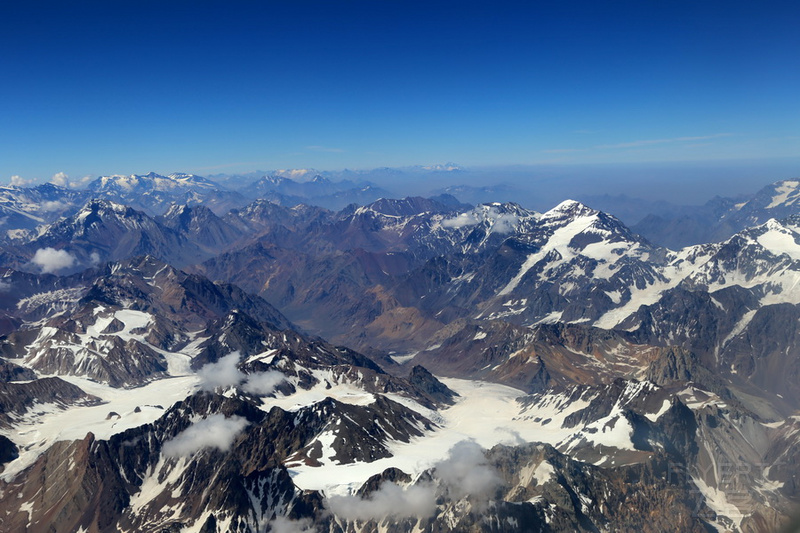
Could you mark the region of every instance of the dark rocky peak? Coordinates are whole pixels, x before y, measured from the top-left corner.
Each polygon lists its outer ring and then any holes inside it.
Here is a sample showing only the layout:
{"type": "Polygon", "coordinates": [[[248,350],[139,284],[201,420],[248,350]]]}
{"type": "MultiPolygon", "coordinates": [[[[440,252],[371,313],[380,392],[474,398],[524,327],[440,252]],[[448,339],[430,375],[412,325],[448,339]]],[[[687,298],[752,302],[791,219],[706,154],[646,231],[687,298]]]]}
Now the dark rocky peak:
{"type": "Polygon", "coordinates": [[[130,275],[150,279],[154,278],[157,276],[162,276],[167,280],[173,280],[177,279],[183,275],[180,271],[167,263],[151,255],[143,255],[124,259],[119,261],[107,263],[102,271],[102,275],[117,276],[123,276],[130,275]]]}
{"type": "Polygon", "coordinates": [[[292,329],[292,324],[286,317],[264,299],[258,296],[248,294],[236,286],[221,282],[214,283],[201,275],[188,275],[182,280],[180,285],[184,293],[188,309],[208,318],[226,315],[235,309],[247,314],[260,323],[264,323],[277,330],[292,329]]]}
{"type": "Polygon", "coordinates": [[[241,208],[232,210],[223,217],[224,221],[243,230],[254,234],[278,228],[282,226],[292,230],[300,230],[314,224],[320,224],[326,222],[331,216],[331,212],[323,208],[299,203],[293,207],[286,207],[266,199],[259,199],[241,208]]]}
{"type": "Polygon", "coordinates": [[[451,405],[459,395],[446,386],[421,365],[415,365],[410,372],[408,379],[409,383],[420,390],[440,405],[451,405]]]}
{"type": "MultiPolygon", "coordinates": [[[[4,358],[0,358],[0,382],[5,383],[15,381],[27,381],[36,379],[36,374],[31,369],[20,366],[4,358]]],[[[8,335],[0,338],[0,344],[2,344],[2,354],[14,357],[16,353],[6,351],[13,348],[10,344],[8,335]]]]}
{"type": "Polygon", "coordinates": [[[347,180],[334,182],[314,171],[303,171],[291,171],[269,175],[262,178],[248,187],[248,192],[251,196],[264,197],[276,194],[294,198],[311,200],[351,189],[357,185],[347,180]],[[312,174],[314,178],[308,179],[312,174]]]}
{"type": "Polygon", "coordinates": [[[479,205],[468,211],[446,217],[441,220],[439,227],[446,233],[452,233],[461,237],[456,237],[464,252],[478,253],[490,248],[498,246],[506,237],[532,232],[537,225],[541,214],[523,208],[517,204],[508,202],[504,203],[496,202],[479,205]]]}
{"type": "Polygon", "coordinates": [[[210,209],[202,205],[189,206],[184,204],[182,205],[173,205],[163,216],[155,218],[159,223],[171,229],[210,253],[216,253],[233,246],[245,233],[242,229],[220,218],[210,209]]]}
{"type": "Polygon", "coordinates": [[[94,222],[105,221],[111,218],[133,218],[141,220],[150,219],[147,215],[130,207],[110,200],[99,198],[91,198],[76,215],[77,220],[83,222],[83,227],[88,227],[94,222]]]}
{"type": "Polygon", "coordinates": [[[687,383],[692,382],[698,386],[706,389],[719,395],[730,403],[735,401],[720,375],[711,371],[703,365],[697,355],[692,351],[675,346],[671,346],[661,350],[658,357],[651,362],[645,374],[645,379],[662,386],[670,386],[679,383],[687,383]]]}
{"type": "Polygon", "coordinates": [[[408,197],[401,199],[390,199],[382,198],[364,207],[364,209],[385,215],[399,217],[410,217],[425,213],[441,213],[452,212],[453,208],[448,206],[433,199],[429,199],[421,197],[408,197]]]}
{"type": "Polygon", "coordinates": [[[527,209],[516,203],[512,202],[493,202],[478,205],[472,210],[480,219],[487,222],[493,222],[499,216],[508,216],[517,217],[524,220],[529,220],[533,221],[537,220],[542,216],[538,212],[527,209]]]}
{"type": "Polygon", "coordinates": [[[289,219],[291,216],[291,209],[265,199],[258,199],[242,208],[231,210],[228,216],[235,217],[239,217],[248,220],[260,220],[266,222],[270,220],[289,219]]]}
{"type": "Polygon", "coordinates": [[[191,365],[196,369],[208,363],[212,363],[233,352],[239,352],[240,356],[244,358],[263,352],[271,348],[277,348],[277,339],[273,331],[268,330],[248,315],[238,310],[233,310],[226,315],[212,322],[204,332],[209,338],[198,347],[202,350],[193,360],[191,365]]]}
{"type": "Polygon", "coordinates": [[[19,451],[16,445],[7,437],[0,435],[0,469],[2,469],[5,464],[15,459],[19,456],[19,451]]]}
{"type": "Polygon", "coordinates": [[[181,228],[187,230],[192,223],[196,224],[201,221],[215,220],[219,218],[209,209],[202,205],[197,205],[191,206],[184,204],[173,204],[161,218],[157,219],[162,223],[175,229],[181,228]]]}
{"type": "Polygon", "coordinates": [[[346,404],[332,398],[327,398],[308,407],[300,409],[295,416],[296,425],[312,428],[313,438],[287,459],[287,466],[294,464],[308,464],[314,466],[336,461],[340,464],[348,464],[358,462],[370,462],[393,456],[388,446],[393,441],[408,442],[415,437],[421,437],[425,431],[433,430],[434,424],[419,413],[381,395],[376,395],[374,402],[366,406],[346,404]],[[326,433],[332,437],[331,447],[335,454],[324,458],[320,436],[326,433]]]}
{"type": "Polygon", "coordinates": [[[456,197],[451,194],[445,193],[444,193],[429,197],[429,200],[436,202],[443,205],[452,210],[462,212],[470,210],[474,208],[473,205],[459,201],[456,197]]]}
{"type": "Polygon", "coordinates": [[[257,322],[265,323],[278,330],[291,329],[291,323],[276,309],[260,297],[248,294],[236,286],[220,282],[215,283],[200,275],[188,274],[150,256],[144,256],[105,265],[81,301],[85,303],[92,302],[144,311],[161,316],[185,327],[197,328],[207,326],[209,322],[220,319],[236,309],[253,317],[257,322]]]}
{"type": "Polygon", "coordinates": [[[380,490],[383,484],[388,482],[400,485],[401,484],[409,484],[412,480],[411,476],[399,469],[394,467],[390,467],[382,472],[374,475],[367,479],[355,494],[362,499],[367,499],[374,493],[380,490]]]}
{"type": "Polygon", "coordinates": [[[275,186],[279,186],[288,182],[292,182],[295,181],[282,176],[276,175],[269,175],[263,177],[255,183],[267,184],[275,186]]]}
{"type": "Polygon", "coordinates": [[[68,276],[58,276],[51,274],[36,274],[8,268],[0,268],[0,309],[14,316],[26,319],[37,320],[44,318],[74,304],[82,295],[97,275],[96,271],[86,271],[68,276]]]}
{"type": "Polygon", "coordinates": [[[95,266],[102,261],[117,260],[138,255],[150,254],[175,264],[182,265],[204,257],[197,246],[178,233],[162,225],[143,212],[109,200],[92,199],[76,214],[51,224],[44,232],[21,248],[25,255],[34,258],[36,253],[45,248],[52,248],[58,252],[50,251],[50,255],[58,253],[62,262],[67,259],[66,253],[72,258],[67,267],[60,268],[59,272],[68,272],[95,266]]]}

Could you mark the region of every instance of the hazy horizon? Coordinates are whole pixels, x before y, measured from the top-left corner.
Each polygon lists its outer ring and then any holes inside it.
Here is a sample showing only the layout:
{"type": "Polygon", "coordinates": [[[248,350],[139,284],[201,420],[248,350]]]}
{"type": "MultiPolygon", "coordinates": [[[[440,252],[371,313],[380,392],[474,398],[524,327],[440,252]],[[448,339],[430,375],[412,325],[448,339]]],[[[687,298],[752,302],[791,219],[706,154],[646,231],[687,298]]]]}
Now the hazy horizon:
{"type": "MultiPolygon", "coordinates": [[[[743,160],[613,164],[553,165],[517,165],[462,167],[456,162],[448,162],[459,166],[460,170],[454,172],[427,170],[422,166],[400,167],[380,167],[369,169],[332,169],[318,168],[312,169],[335,180],[359,179],[372,183],[390,192],[394,197],[417,196],[430,196],[450,187],[490,188],[494,191],[481,196],[476,192],[475,197],[495,201],[513,201],[528,208],[544,211],[568,197],[585,201],[601,198],[607,201],[620,197],[680,205],[701,205],[717,196],[732,198],[753,194],[765,186],[784,179],[800,178],[800,157],[765,160],[743,160]]],[[[237,183],[236,176],[255,177],[292,169],[260,169],[239,173],[192,173],[221,182],[224,187],[234,190],[248,182],[237,183]]],[[[47,179],[31,181],[15,177],[12,184],[27,185],[49,182],[80,189],[99,176],[70,177],[65,173],[59,173],[47,179]]],[[[129,173],[113,173],[124,175],[133,174],[142,175],[152,171],[162,175],[186,171],[185,169],[149,170],[129,173]]],[[[312,179],[314,173],[304,176],[294,176],[297,181],[312,179]]]]}
{"type": "Polygon", "coordinates": [[[734,159],[777,161],[800,154],[800,112],[796,104],[800,75],[793,66],[800,39],[795,24],[800,7],[782,2],[751,3],[683,2],[550,3],[418,2],[150,2],[16,2],[5,7],[0,27],[5,82],[0,87],[0,180],[44,178],[63,172],[76,180],[86,175],[177,170],[205,174],[279,168],[356,168],[395,167],[451,161],[470,168],[510,165],[554,166],[557,175],[565,165],[703,165],[734,159]]]}

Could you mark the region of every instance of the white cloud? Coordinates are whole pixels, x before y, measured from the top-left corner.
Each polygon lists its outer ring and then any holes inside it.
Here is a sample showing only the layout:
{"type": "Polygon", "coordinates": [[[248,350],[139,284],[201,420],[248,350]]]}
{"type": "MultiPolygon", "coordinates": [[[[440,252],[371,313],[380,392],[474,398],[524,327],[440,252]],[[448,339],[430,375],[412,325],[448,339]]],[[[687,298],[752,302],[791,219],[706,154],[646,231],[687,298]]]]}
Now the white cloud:
{"type": "Polygon", "coordinates": [[[69,187],[69,178],[67,174],[63,172],[58,172],[51,177],[50,183],[63,187],[69,187]]]}
{"type": "Polygon", "coordinates": [[[10,185],[20,187],[24,187],[32,183],[32,180],[27,180],[18,175],[13,175],[10,179],[10,185]]]}
{"type": "Polygon", "coordinates": [[[239,351],[235,351],[228,355],[219,359],[217,362],[204,365],[197,373],[201,381],[201,388],[204,390],[213,390],[219,387],[237,386],[244,380],[245,376],[237,367],[240,357],[239,351]]]}
{"type": "Polygon", "coordinates": [[[387,517],[399,518],[412,517],[418,517],[423,518],[432,516],[436,508],[436,497],[434,485],[427,483],[409,486],[405,489],[392,482],[384,482],[379,489],[373,492],[365,499],[355,496],[330,496],[329,505],[332,512],[339,517],[348,520],[381,520],[387,517]]]}
{"type": "Polygon", "coordinates": [[[58,211],[67,207],[67,204],[58,200],[53,201],[45,201],[40,204],[40,211],[47,212],[53,212],[58,211]]]}
{"type": "Polygon", "coordinates": [[[304,519],[297,521],[289,519],[283,516],[277,516],[274,520],[269,523],[269,530],[274,533],[313,533],[316,531],[313,527],[311,521],[308,519],[304,519]]]}
{"type": "Polygon", "coordinates": [[[448,459],[442,461],[435,466],[435,476],[442,480],[445,484],[451,497],[457,499],[468,496],[474,499],[487,499],[502,484],[502,480],[493,467],[488,465],[482,449],[478,444],[472,441],[461,441],[450,450],[448,459]]]}
{"type": "MultiPolygon", "coordinates": [[[[434,515],[436,509],[437,485],[430,482],[419,483],[404,488],[392,482],[385,482],[365,499],[355,496],[332,496],[327,499],[331,510],[338,517],[348,520],[381,520],[388,517],[396,518],[413,517],[427,518],[434,515]]],[[[433,472],[434,480],[438,480],[438,487],[455,500],[467,497],[474,503],[481,504],[486,502],[492,497],[495,490],[502,484],[502,480],[494,468],[488,465],[481,447],[473,441],[461,441],[450,450],[447,458],[434,465],[433,472]]]]}
{"type": "Polygon", "coordinates": [[[452,228],[456,229],[477,224],[481,221],[475,216],[474,212],[467,212],[450,219],[446,219],[441,222],[441,225],[446,228],[452,228]]]}
{"type": "Polygon", "coordinates": [[[0,292],[4,292],[10,290],[12,286],[12,284],[6,280],[0,279],[0,292]]]}
{"type": "Polygon", "coordinates": [[[82,187],[86,185],[92,180],[92,176],[87,175],[83,177],[78,180],[71,183],[72,188],[77,188],[82,187]]]}
{"type": "Polygon", "coordinates": [[[237,435],[249,424],[247,420],[237,416],[226,418],[221,414],[214,414],[193,424],[170,440],[164,443],[162,450],[166,457],[177,457],[191,455],[204,448],[210,447],[217,448],[224,452],[228,451],[237,435]]]}
{"type": "Polygon", "coordinates": [[[197,373],[201,381],[200,385],[202,389],[211,391],[219,387],[229,387],[242,385],[242,390],[251,394],[264,395],[272,393],[279,384],[286,379],[282,372],[272,371],[247,375],[237,368],[240,358],[239,352],[235,351],[213,363],[209,363],[203,366],[197,373]]]}
{"type": "Polygon", "coordinates": [[[90,254],[90,261],[92,266],[96,266],[100,263],[101,259],[99,253],[95,251],[90,254]]]}
{"type": "Polygon", "coordinates": [[[281,372],[275,371],[269,371],[261,373],[255,373],[248,376],[242,388],[245,392],[258,395],[267,395],[272,393],[278,385],[284,381],[285,377],[281,372]]]}
{"type": "Polygon", "coordinates": [[[497,212],[497,213],[493,220],[492,231],[502,234],[506,234],[513,233],[520,219],[516,215],[510,214],[501,214],[497,212]]]}
{"type": "Polygon", "coordinates": [[[446,228],[452,228],[457,229],[478,224],[484,221],[488,222],[490,231],[503,234],[513,233],[520,219],[516,215],[508,213],[502,213],[495,207],[491,207],[484,211],[475,210],[460,214],[453,218],[442,220],[441,225],[446,228]]]}
{"type": "Polygon", "coordinates": [[[53,273],[62,269],[72,267],[76,262],[76,258],[66,250],[57,250],[50,247],[48,247],[37,250],[31,262],[40,267],[43,273],[53,273]]]}

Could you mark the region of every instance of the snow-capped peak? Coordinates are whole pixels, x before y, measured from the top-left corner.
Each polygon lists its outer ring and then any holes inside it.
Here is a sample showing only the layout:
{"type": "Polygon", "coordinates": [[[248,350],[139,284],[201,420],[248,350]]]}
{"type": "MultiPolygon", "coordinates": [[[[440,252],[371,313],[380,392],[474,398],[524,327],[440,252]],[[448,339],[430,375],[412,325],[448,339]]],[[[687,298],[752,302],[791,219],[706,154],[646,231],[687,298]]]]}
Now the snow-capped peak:
{"type": "Polygon", "coordinates": [[[794,179],[781,181],[774,184],[774,193],[769,204],[765,208],[770,209],[781,206],[790,206],[796,204],[799,199],[800,201],[800,180],[794,179]]]}
{"type": "Polygon", "coordinates": [[[110,200],[99,198],[91,198],[78,213],[79,218],[83,214],[87,214],[91,212],[105,211],[120,214],[126,213],[130,208],[122,204],[110,200]]]}
{"type": "Polygon", "coordinates": [[[165,176],[153,172],[143,175],[114,175],[101,177],[90,185],[90,189],[97,191],[115,191],[129,194],[150,191],[168,191],[188,188],[192,189],[199,188],[207,189],[217,187],[214,183],[204,178],[192,174],[176,173],[165,176]]]}
{"type": "Polygon", "coordinates": [[[172,204],[169,208],[164,215],[164,218],[177,218],[191,210],[189,206],[185,204],[172,204]]]}
{"type": "Polygon", "coordinates": [[[567,199],[543,214],[542,219],[562,219],[568,216],[571,218],[583,217],[596,215],[600,212],[593,209],[578,201],[570,199],[567,199]]]}
{"type": "Polygon", "coordinates": [[[271,177],[276,177],[287,178],[296,181],[306,181],[321,174],[315,169],[279,169],[271,172],[271,177]]]}
{"type": "Polygon", "coordinates": [[[456,164],[451,162],[446,162],[448,163],[431,165],[420,167],[424,170],[430,171],[445,172],[450,172],[463,170],[460,166],[456,164]]]}
{"type": "Polygon", "coordinates": [[[754,239],[764,249],[777,256],[785,254],[795,260],[800,260],[800,233],[797,228],[780,222],[774,219],[769,219],[768,221],[757,227],[747,230],[741,234],[754,239]]]}
{"type": "Polygon", "coordinates": [[[533,222],[540,217],[539,213],[523,209],[519,205],[511,203],[494,203],[480,205],[471,210],[442,221],[441,225],[446,228],[460,228],[468,226],[475,226],[481,224],[487,226],[487,233],[509,234],[519,231],[521,222],[533,222]]]}

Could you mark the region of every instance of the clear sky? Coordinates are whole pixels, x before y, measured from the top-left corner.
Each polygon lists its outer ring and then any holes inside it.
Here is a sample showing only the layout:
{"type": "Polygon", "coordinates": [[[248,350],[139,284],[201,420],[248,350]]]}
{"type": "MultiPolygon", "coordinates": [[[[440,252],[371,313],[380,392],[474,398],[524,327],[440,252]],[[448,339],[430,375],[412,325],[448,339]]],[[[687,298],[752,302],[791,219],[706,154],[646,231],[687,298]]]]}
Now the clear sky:
{"type": "Polygon", "coordinates": [[[125,0],[40,2],[35,0],[8,0],[0,11],[0,182],[14,175],[40,180],[62,171],[73,177],[101,174],[188,171],[202,174],[288,168],[342,169],[452,162],[474,165],[667,162],[742,158],[770,160],[800,155],[800,6],[799,2],[667,0],[603,1],[455,2],[374,0],[370,2],[125,0]]]}

